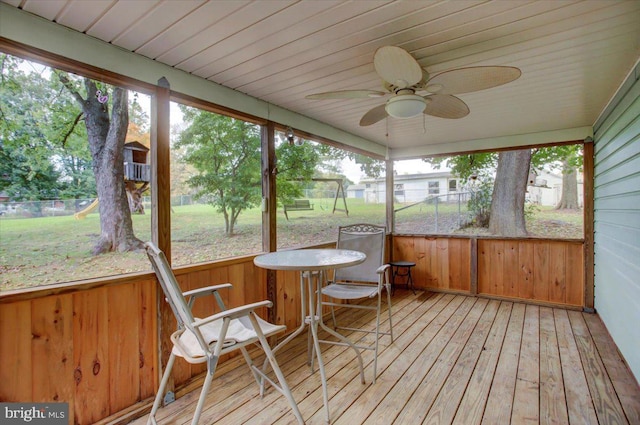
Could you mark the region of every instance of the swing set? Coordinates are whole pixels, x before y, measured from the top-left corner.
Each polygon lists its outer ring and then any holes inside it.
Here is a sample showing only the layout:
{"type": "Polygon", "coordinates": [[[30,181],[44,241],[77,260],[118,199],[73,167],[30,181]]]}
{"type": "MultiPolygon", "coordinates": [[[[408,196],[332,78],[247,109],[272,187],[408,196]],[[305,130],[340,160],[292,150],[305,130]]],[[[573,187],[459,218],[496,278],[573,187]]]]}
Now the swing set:
{"type": "MultiPolygon", "coordinates": [[[[337,184],[337,188],[334,199],[332,213],[333,215],[336,211],[343,212],[348,216],[349,213],[343,183],[343,179],[335,178],[312,178],[311,181],[328,182],[334,182],[337,184]],[[338,208],[338,198],[342,198],[344,209],[338,208]]],[[[288,212],[290,211],[313,210],[313,204],[311,204],[309,200],[305,199],[301,200],[294,200],[292,204],[288,204],[284,205],[284,213],[287,220],[288,220],[288,212]]],[[[297,181],[306,181],[303,179],[294,179],[297,181]]]]}

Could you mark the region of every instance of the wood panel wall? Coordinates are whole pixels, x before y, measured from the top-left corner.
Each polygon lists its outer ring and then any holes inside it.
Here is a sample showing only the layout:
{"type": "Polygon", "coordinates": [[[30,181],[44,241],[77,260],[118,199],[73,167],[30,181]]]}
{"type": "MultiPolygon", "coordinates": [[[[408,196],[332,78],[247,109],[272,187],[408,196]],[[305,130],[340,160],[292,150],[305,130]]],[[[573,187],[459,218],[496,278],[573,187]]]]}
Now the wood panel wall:
{"type": "MultiPolygon", "coordinates": [[[[167,356],[170,349],[169,335],[176,329],[176,322],[172,315],[157,319],[158,287],[154,275],[147,273],[125,279],[119,278],[53,290],[42,290],[15,296],[0,296],[0,402],[69,402],[70,423],[91,424],[129,408],[154,396],[159,380],[158,359],[159,345],[167,356]],[[158,336],[159,327],[163,330],[161,340],[158,336]]],[[[183,268],[176,271],[177,278],[184,291],[214,284],[230,282],[235,286],[223,294],[224,302],[230,307],[266,299],[265,272],[252,264],[253,256],[206,266],[183,268]]],[[[174,367],[173,382],[178,388],[206,369],[203,365],[191,366],[179,360],[174,367]]],[[[214,312],[213,299],[197,301],[194,310],[196,316],[204,316],[214,312]]],[[[258,312],[264,318],[267,313],[265,309],[258,312]]],[[[285,312],[283,316],[293,316],[285,312]]]]}
{"type": "Polygon", "coordinates": [[[566,241],[498,239],[478,239],[478,293],[490,295],[582,307],[584,299],[584,276],[583,243],[566,241]]]}
{"type": "Polygon", "coordinates": [[[415,262],[416,266],[412,271],[412,276],[416,288],[426,289],[471,292],[471,238],[434,237],[430,236],[393,236],[393,261],[402,261],[400,260],[415,262]]]}
{"type": "Polygon", "coordinates": [[[425,236],[394,235],[393,240],[393,259],[416,262],[416,266],[412,271],[415,286],[422,289],[439,290],[480,294],[539,302],[582,307],[584,303],[584,275],[583,242],[529,239],[458,238],[425,236]],[[478,249],[473,249],[475,242],[478,249]]]}
{"type": "Polygon", "coordinates": [[[70,419],[75,423],[88,424],[115,413],[153,395],[155,390],[157,332],[156,309],[156,283],[148,277],[127,284],[88,289],[64,294],[53,294],[21,301],[0,303],[0,401],[68,402],[70,419]]]}

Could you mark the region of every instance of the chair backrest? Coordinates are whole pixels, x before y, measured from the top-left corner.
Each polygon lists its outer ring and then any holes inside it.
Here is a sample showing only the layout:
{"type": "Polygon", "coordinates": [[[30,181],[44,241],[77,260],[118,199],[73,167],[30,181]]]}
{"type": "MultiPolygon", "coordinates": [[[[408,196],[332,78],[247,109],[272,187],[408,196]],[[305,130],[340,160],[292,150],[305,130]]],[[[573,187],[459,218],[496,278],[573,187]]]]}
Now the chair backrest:
{"type": "Polygon", "coordinates": [[[364,262],[354,266],[336,269],[334,277],[335,281],[346,281],[378,283],[380,277],[375,271],[384,264],[385,252],[385,227],[369,224],[353,224],[355,225],[340,226],[339,230],[337,246],[338,249],[346,249],[359,251],[365,253],[367,257],[364,262]]]}
{"type": "Polygon", "coordinates": [[[199,330],[193,327],[194,318],[190,309],[183,295],[180,287],[163,252],[156,247],[152,242],[147,242],[145,245],[146,252],[169,304],[178,322],[179,329],[189,329],[196,337],[205,351],[208,348],[199,330]]]}

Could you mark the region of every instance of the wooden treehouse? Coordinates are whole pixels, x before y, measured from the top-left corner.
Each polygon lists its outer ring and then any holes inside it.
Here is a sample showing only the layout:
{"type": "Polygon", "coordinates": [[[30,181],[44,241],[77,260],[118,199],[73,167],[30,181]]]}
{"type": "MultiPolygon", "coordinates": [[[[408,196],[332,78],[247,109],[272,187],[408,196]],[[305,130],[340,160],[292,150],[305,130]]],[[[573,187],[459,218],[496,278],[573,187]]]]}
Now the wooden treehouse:
{"type": "Polygon", "coordinates": [[[142,201],[142,194],[149,188],[151,172],[150,166],[147,162],[147,156],[150,149],[137,141],[130,141],[125,144],[124,149],[124,178],[131,212],[144,214],[144,207],[142,201]]]}

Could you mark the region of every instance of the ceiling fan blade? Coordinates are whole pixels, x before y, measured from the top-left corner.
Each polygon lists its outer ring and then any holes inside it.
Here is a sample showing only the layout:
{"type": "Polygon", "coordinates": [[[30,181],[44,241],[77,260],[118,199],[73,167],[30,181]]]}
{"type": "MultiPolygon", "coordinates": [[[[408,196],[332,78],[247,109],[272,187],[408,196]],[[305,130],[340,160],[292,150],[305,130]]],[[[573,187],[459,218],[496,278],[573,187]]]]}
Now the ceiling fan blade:
{"type": "Polygon", "coordinates": [[[369,98],[373,98],[382,97],[388,93],[372,90],[343,90],[341,91],[337,91],[318,93],[305,96],[306,99],[322,100],[325,99],[350,99],[369,98]]]}
{"type": "Polygon", "coordinates": [[[374,56],[374,67],[379,76],[385,81],[399,88],[405,88],[410,87],[420,82],[423,76],[423,70],[416,60],[405,50],[399,47],[393,46],[385,46],[377,49],[374,56]]]}
{"type": "Polygon", "coordinates": [[[472,92],[499,86],[513,81],[517,79],[521,76],[521,70],[515,67],[501,66],[480,66],[476,67],[471,67],[455,69],[438,74],[429,80],[426,85],[426,90],[432,93],[445,94],[459,94],[472,92]]]}
{"type": "Polygon", "coordinates": [[[368,126],[376,123],[387,117],[388,115],[385,108],[385,103],[370,110],[361,118],[360,122],[360,126],[368,126]]]}
{"type": "Polygon", "coordinates": [[[464,101],[452,95],[444,94],[434,94],[425,96],[423,97],[427,100],[427,104],[423,114],[425,114],[441,118],[458,119],[466,116],[471,112],[464,101]]]}

